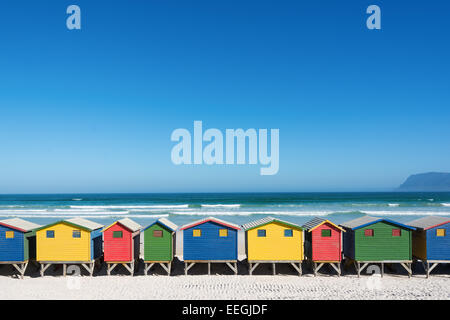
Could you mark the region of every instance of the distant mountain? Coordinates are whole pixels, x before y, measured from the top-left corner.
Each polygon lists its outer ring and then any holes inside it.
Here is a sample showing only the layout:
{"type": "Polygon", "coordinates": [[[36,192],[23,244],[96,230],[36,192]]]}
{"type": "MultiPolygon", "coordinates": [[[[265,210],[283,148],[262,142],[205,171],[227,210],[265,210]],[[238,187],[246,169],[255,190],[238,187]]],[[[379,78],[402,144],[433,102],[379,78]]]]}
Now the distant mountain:
{"type": "Polygon", "coordinates": [[[424,173],[416,174],[409,176],[406,180],[398,189],[400,191],[450,191],[450,173],[445,173],[432,172],[428,173],[424,173]]]}

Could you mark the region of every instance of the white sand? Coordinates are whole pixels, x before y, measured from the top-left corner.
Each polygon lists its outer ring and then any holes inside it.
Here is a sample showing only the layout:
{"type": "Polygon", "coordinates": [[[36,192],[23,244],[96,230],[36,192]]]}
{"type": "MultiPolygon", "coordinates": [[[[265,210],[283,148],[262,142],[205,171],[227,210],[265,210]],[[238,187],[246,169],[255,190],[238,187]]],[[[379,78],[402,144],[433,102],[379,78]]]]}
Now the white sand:
{"type": "Polygon", "coordinates": [[[293,275],[256,275],[252,276],[244,275],[190,275],[186,276],[182,275],[171,276],[153,275],[146,276],[139,274],[133,277],[123,274],[108,276],[102,275],[98,276],[66,277],[51,275],[40,278],[35,275],[27,276],[22,280],[6,275],[2,272],[0,276],[0,299],[390,299],[450,299],[450,275],[444,274],[439,274],[427,279],[422,275],[413,276],[410,280],[406,275],[386,275],[382,279],[378,276],[364,276],[358,279],[356,275],[348,275],[341,277],[326,275],[315,277],[309,274],[300,277],[293,275]]]}

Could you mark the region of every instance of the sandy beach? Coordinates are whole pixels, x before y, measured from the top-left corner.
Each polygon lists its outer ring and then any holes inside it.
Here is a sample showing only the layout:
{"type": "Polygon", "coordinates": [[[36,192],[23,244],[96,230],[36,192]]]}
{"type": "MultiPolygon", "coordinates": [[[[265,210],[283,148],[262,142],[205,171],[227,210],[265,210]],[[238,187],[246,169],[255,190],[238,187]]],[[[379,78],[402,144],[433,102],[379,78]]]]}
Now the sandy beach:
{"type": "MultiPolygon", "coordinates": [[[[61,270],[54,270],[47,276],[41,278],[35,273],[31,272],[22,280],[11,275],[9,267],[5,266],[0,269],[0,299],[133,299],[245,299],[362,299],[366,300],[375,299],[450,299],[450,274],[438,273],[427,280],[422,273],[409,278],[403,274],[388,273],[382,278],[378,276],[363,276],[359,279],[354,273],[339,277],[326,273],[318,277],[308,274],[298,277],[288,268],[280,267],[280,275],[272,276],[269,268],[261,268],[259,275],[249,276],[242,273],[236,276],[232,275],[225,269],[218,265],[214,266],[212,276],[204,275],[204,266],[197,266],[192,275],[184,276],[180,265],[175,268],[175,275],[168,277],[158,268],[153,275],[144,276],[141,269],[133,278],[119,270],[116,275],[106,276],[102,267],[97,276],[65,277],[60,276],[61,270]]],[[[448,271],[446,267],[442,271],[448,271]]]]}

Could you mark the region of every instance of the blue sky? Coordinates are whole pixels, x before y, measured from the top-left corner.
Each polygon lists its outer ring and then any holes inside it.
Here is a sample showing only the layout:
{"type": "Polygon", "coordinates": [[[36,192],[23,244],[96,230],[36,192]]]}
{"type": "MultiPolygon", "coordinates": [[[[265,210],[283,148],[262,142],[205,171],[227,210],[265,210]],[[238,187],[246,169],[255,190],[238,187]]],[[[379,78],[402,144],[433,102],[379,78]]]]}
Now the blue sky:
{"type": "Polygon", "coordinates": [[[7,0],[0,3],[0,193],[137,192],[268,191],[312,191],[383,190],[398,186],[409,174],[432,171],[450,171],[450,86],[449,3],[445,1],[251,1],[244,0],[142,1],[35,1],[7,0]],[[226,166],[174,166],[170,160],[172,131],[180,127],[192,130],[194,120],[202,120],[205,128],[269,128],[280,128],[280,170],[276,176],[259,176],[260,165],[226,166]],[[66,8],[71,4],[80,5],[82,15],[82,30],[70,31],[66,28],[66,8]],[[380,5],[382,14],[382,30],[367,30],[365,9],[372,4],[380,5]]]}

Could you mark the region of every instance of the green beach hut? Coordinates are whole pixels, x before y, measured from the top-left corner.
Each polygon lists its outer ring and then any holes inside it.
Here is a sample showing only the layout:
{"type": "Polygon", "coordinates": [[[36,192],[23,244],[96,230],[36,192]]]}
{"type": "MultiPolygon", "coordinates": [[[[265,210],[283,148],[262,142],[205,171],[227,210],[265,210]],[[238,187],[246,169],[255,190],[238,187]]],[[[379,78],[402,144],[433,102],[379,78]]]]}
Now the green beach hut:
{"type": "Polygon", "coordinates": [[[344,258],[349,262],[353,262],[357,271],[359,277],[361,272],[370,264],[381,264],[381,276],[384,272],[384,264],[388,263],[390,264],[397,263],[403,266],[407,271],[409,276],[411,276],[412,252],[412,232],[416,228],[396,222],[392,220],[378,217],[365,216],[340,224],[346,231],[343,238],[344,258]]]}
{"type": "Polygon", "coordinates": [[[144,266],[145,276],[152,267],[152,266],[159,263],[163,269],[170,275],[172,261],[174,256],[175,238],[176,230],[178,226],[167,219],[161,218],[145,228],[143,231],[144,239],[144,260],[145,268],[144,266]]]}

